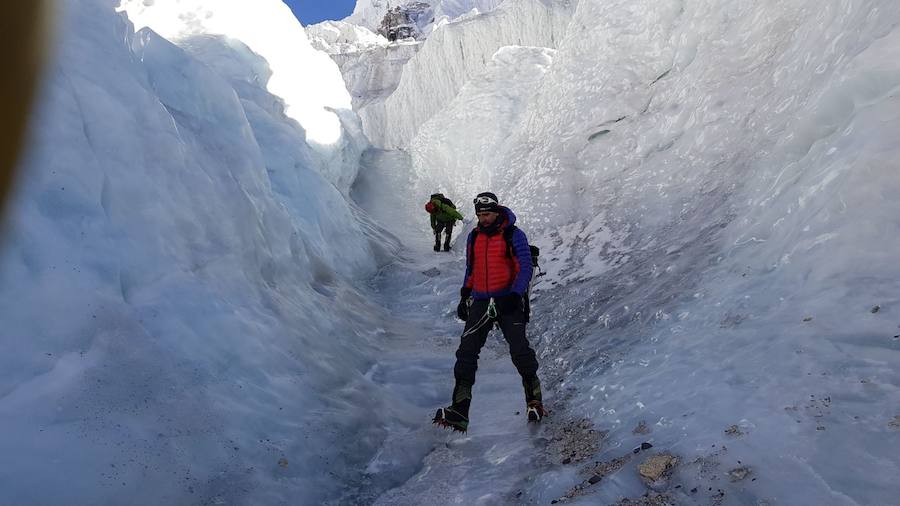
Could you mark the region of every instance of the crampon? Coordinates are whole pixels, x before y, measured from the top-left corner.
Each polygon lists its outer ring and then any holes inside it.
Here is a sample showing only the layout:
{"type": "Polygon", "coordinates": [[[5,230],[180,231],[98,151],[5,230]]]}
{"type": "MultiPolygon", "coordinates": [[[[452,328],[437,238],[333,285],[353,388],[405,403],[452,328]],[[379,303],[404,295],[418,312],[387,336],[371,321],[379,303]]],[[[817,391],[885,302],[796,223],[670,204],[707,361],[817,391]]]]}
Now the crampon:
{"type": "Polygon", "coordinates": [[[527,403],[527,408],[526,412],[527,414],[528,422],[540,422],[546,415],[547,417],[547,412],[540,401],[532,400],[527,403]]]}
{"type": "Polygon", "coordinates": [[[433,423],[445,428],[448,428],[461,433],[466,433],[468,425],[468,419],[461,414],[450,408],[439,408],[436,413],[433,419],[433,423]]]}

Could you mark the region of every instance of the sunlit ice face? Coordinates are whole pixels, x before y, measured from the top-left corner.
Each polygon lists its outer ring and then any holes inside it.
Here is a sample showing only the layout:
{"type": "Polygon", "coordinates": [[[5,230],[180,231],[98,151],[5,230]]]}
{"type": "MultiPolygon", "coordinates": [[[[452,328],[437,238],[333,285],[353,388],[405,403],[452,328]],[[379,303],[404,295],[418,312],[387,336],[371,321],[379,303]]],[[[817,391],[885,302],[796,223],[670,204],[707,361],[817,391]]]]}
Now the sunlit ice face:
{"type": "Polygon", "coordinates": [[[483,227],[487,227],[493,224],[498,219],[499,213],[495,212],[485,211],[476,213],[477,217],[478,217],[479,225],[483,227]]]}

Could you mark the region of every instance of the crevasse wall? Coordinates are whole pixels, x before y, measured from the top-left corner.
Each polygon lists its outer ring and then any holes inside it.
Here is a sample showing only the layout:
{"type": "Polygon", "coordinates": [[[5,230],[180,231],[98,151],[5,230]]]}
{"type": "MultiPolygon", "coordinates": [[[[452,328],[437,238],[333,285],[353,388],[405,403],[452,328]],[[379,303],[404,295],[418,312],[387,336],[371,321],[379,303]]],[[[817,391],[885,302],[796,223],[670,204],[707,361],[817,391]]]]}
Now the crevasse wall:
{"type": "Polygon", "coordinates": [[[367,106],[370,102],[382,100],[394,92],[399,84],[403,70],[408,61],[421,49],[422,43],[398,43],[387,46],[366,50],[346,53],[333,54],[332,57],[341,70],[347,88],[351,95],[354,109],[358,110],[367,106]]]}
{"type": "MultiPolygon", "coordinates": [[[[541,249],[546,276],[538,285],[530,334],[539,348],[543,377],[554,402],[600,426],[617,445],[604,450],[601,459],[619,458],[651,436],[655,448],[682,456],[676,478],[686,491],[698,485],[719,487],[727,504],[889,504],[897,493],[891,477],[900,471],[898,456],[884,442],[896,436],[895,407],[900,403],[900,339],[900,270],[892,259],[900,248],[900,156],[895,140],[900,128],[899,14],[890,1],[802,1],[785,4],[708,1],[581,0],[549,68],[537,86],[505,91],[510,82],[476,76],[468,86],[482,88],[482,95],[456,94],[457,101],[504,93],[529,97],[526,109],[511,117],[510,133],[487,147],[474,137],[450,151],[467,159],[490,160],[490,187],[519,215],[519,224],[541,249]],[[752,467],[754,480],[723,484],[728,469],[741,463],[752,467]],[[742,435],[729,437],[723,431],[734,424],[742,435]],[[643,420],[651,435],[632,432],[643,420]]],[[[471,127],[472,111],[454,102],[432,116],[447,136],[432,135],[415,114],[394,117],[400,132],[387,134],[381,144],[395,147],[418,134],[412,152],[441,153],[440,143],[471,127]]],[[[442,172],[451,161],[428,166],[427,160],[415,163],[423,188],[445,184],[448,196],[466,195],[469,182],[483,180],[483,168],[474,163],[449,178],[442,172]]],[[[591,501],[610,503],[644,494],[632,459],[611,485],[606,479],[590,489],[591,501]]],[[[424,60],[425,47],[415,62],[451,67],[459,60],[451,53],[424,60]]],[[[491,17],[469,19],[470,34],[491,17]]],[[[686,492],[668,490],[677,500],[694,501],[686,492]]]]}
{"type": "MultiPolygon", "coordinates": [[[[453,101],[422,125],[409,146],[417,195],[426,195],[436,191],[453,190],[453,195],[470,197],[495,185],[504,186],[506,182],[494,181],[494,167],[501,161],[494,157],[498,152],[495,148],[503,145],[520,122],[529,102],[537,92],[545,74],[551,66],[555,49],[507,45],[496,52],[483,73],[465,84],[453,101]]],[[[468,212],[469,204],[463,207],[468,212]]]]}
{"type": "Polygon", "coordinates": [[[313,46],[329,54],[339,68],[347,89],[351,96],[353,108],[357,111],[370,101],[382,99],[394,91],[399,83],[403,68],[408,61],[421,48],[421,43],[405,41],[389,43],[387,39],[370,31],[369,29],[343,21],[328,21],[305,27],[313,46]]]}
{"type": "MultiPolygon", "coordinates": [[[[383,395],[363,376],[376,352],[378,312],[353,285],[377,269],[365,230],[327,170],[318,147],[307,144],[304,130],[284,113],[284,101],[268,92],[269,65],[243,43],[226,37],[194,34],[175,45],[148,29],[138,31],[107,0],[70,0],[60,3],[59,43],[33,123],[33,138],[20,172],[19,190],[8,208],[0,258],[0,342],[4,351],[0,360],[0,489],[1,504],[285,504],[298,498],[320,505],[360,477],[381,428],[360,426],[363,414],[383,395]]],[[[352,113],[341,135],[353,143],[329,148],[357,157],[365,142],[354,134],[352,113]]],[[[310,95],[311,108],[328,105],[310,95]]]]}
{"type": "Polygon", "coordinates": [[[897,46],[897,16],[887,2],[833,2],[797,2],[779,7],[731,2],[582,2],[576,15],[586,27],[565,40],[518,139],[511,142],[507,161],[498,167],[498,180],[511,182],[503,194],[545,235],[551,258],[567,258],[560,281],[574,283],[546,301],[581,299],[566,315],[578,324],[559,329],[559,320],[546,323],[544,356],[565,359],[557,374],[584,386],[572,405],[626,436],[641,419],[658,424],[653,437],[677,451],[704,457],[697,449],[731,424],[742,424],[751,435],[734,447],[732,458],[765,470],[744,501],[889,503],[893,488],[882,479],[899,464],[877,441],[890,433],[888,406],[897,403],[896,309],[871,313],[875,306],[896,308],[899,270],[885,259],[896,249],[898,174],[892,137],[898,130],[900,73],[891,56],[897,46]],[[836,451],[855,454],[849,461],[827,458],[836,451]],[[782,476],[802,476],[802,488],[782,476]],[[841,400],[823,410],[823,398],[841,400]]]}
{"type": "Polygon", "coordinates": [[[358,110],[366,135],[374,146],[387,149],[405,149],[423,124],[444,107],[448,105],[467,81],[482,74],[497,49],[509,45],[554,47],[564,34],[570,14],[567,2],[560,1],[544,2],[537,0],[512,0],[503,3],[491,12],[441,27],[429,36],[418,53],[406,64],[396,90],[385,99],[370,102],[358,110]]]}
{"type": "Polygon", "coordinates": [[[142,0],[121,0],[120,9],[126,12],[138,28],[148,26],[170,40],[178,41],[184,38],[199,35],[225,35],[242,41],[258,54],[267,60],[272,72],[266,88],[284,100],[286,114],[298,121],[306,130],[309,140],[325,149],[340,137],[340,119],[330,109],[350,109],[350,101],[327,55],[313,48],[299,22],[285,3],[273,1],[247,2],[240,0],[181,0],[177,2],[146,2],[142,0]],[[264,18],[265,25],[260,24],[264,18]]]}

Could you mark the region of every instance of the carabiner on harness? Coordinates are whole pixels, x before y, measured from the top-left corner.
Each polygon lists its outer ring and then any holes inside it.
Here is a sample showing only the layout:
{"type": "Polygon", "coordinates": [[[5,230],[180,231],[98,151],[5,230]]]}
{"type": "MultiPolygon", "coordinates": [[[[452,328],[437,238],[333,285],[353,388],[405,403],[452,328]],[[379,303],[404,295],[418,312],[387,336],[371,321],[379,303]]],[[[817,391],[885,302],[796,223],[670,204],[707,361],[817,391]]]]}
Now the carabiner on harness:
{"type": "Polygon", "coordinates": [[[494,297],[490,298],[489,303],[487,310],[487,315],[492,319],[497,318],[498,314],[494,298],[492,298],[494,297]]]}
{"type": "Polygon", "coordinates": [[[484,325],[489,324],[495,320],[498,315],[495,302],[493,298],[491,298],[487,309],[483,315],[475,325],[474,325],[461,336],[463,338],[476,332],[484,326],[484,325]]]}

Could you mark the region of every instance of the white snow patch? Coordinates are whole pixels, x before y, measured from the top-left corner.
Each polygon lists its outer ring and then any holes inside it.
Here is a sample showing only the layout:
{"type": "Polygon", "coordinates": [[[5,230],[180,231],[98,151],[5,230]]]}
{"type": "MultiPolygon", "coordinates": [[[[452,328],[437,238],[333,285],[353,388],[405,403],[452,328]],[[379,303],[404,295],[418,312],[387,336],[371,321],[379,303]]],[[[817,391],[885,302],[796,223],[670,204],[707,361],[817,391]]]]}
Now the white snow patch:
{"type": "Polygon", "coordinates": [[[310,141],[327,146],[337,142],[341,134],[340,119],[330,109],[350,109],[351,102],[335,64],[323,53],[315,50],[310,44],[303,28],[286,4],[279,0],[180,0],[176,2],[148,2],[144,0],[121,0],[120,10],[125,11],[137,28],[148,26],[164,37],[174,41],[197,35],[224,35],[241,41],[266,60],[273,72],[267,90],[285,100],[287,114],[298,121],[306,130],[310,141]]]}

